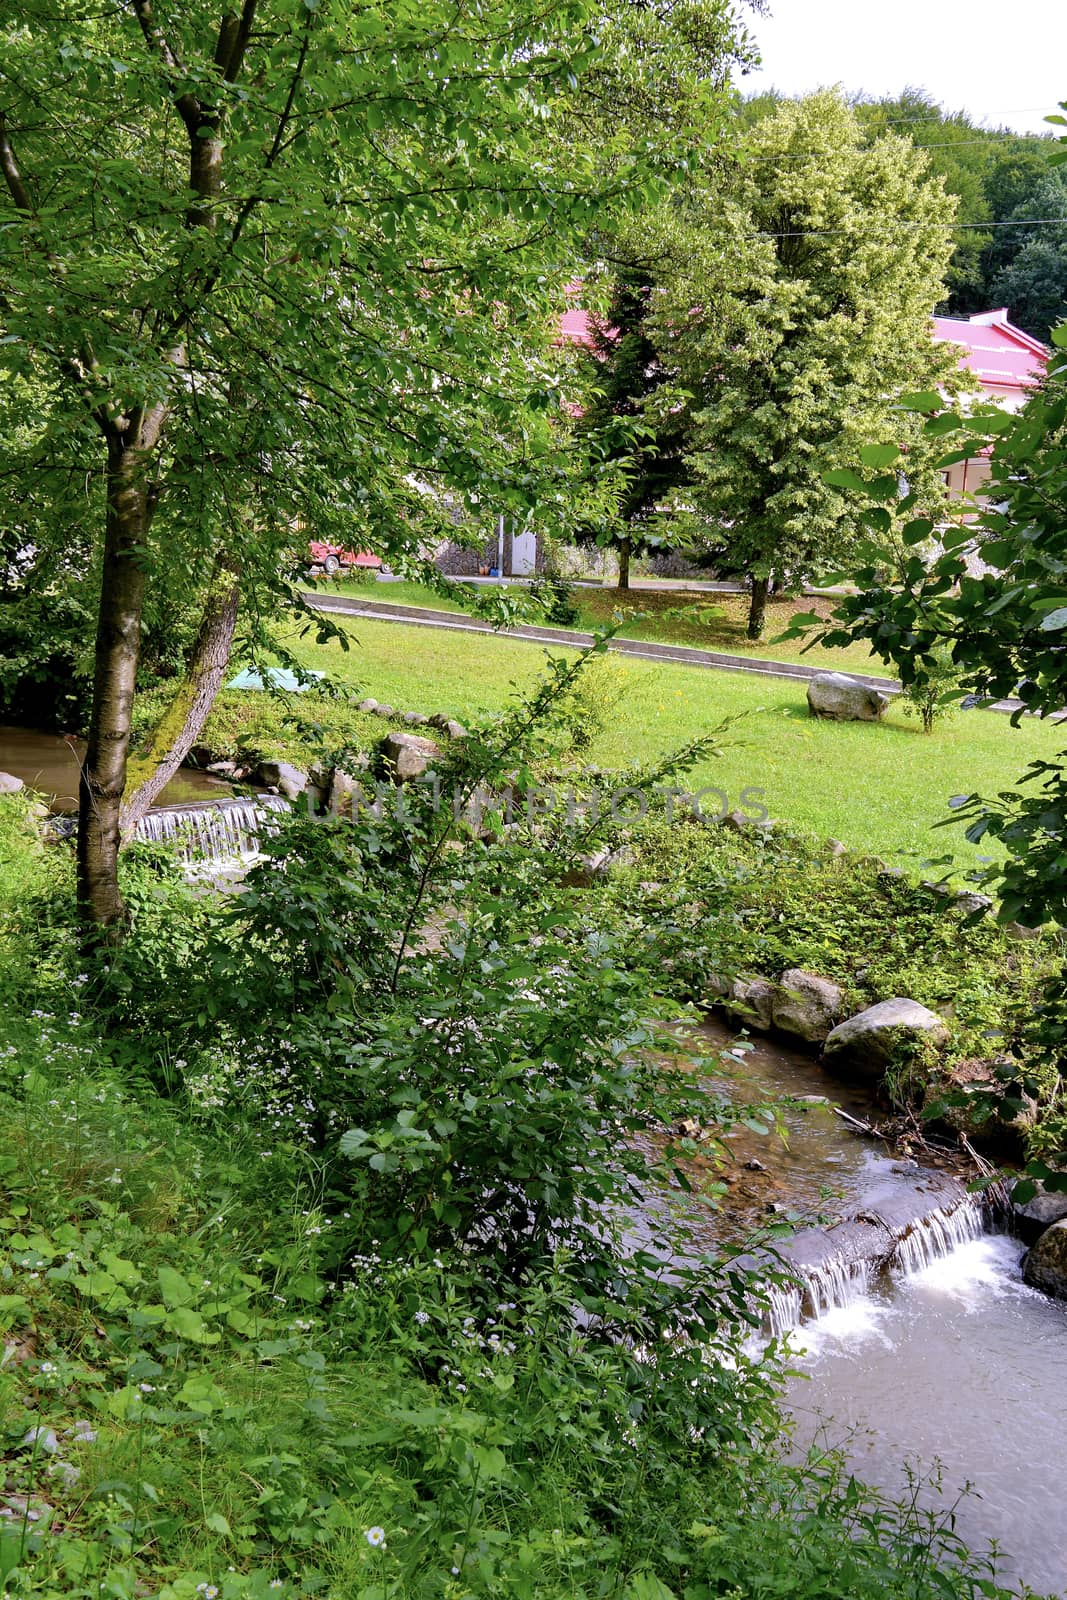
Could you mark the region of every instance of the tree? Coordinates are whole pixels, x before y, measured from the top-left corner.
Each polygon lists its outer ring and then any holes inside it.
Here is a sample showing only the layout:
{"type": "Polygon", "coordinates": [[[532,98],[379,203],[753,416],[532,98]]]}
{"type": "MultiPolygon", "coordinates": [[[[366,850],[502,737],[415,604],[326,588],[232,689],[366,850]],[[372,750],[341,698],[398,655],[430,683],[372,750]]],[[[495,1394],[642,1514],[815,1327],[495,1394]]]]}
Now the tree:
{"type": "MultiPolygon", "coordinates": [[[[989,128],[976,123],[966,111],[949,111],[921,90],[908,86],[898,95],[872,100],[859,95],[850,99],[868,141],[890,132],[908,139],[927,155],[931,173],[943,180],[946,192],[958,200],[952,254],[945,276],[947,294],[937,310],[962,317],[1007,302],[1014,321],[1036,336],[1046,339],[1049,325],[1043,304],[1031,313],[1031,278],[1036,283],[1037,273],[1025,272],[1021,284],[1004,277],[1017,256],[1044,233],[1042,228],[1004,226],[1008,222],[1055,217],[1058,211],[1046,209],[1042,190],[1048,178],[1053,135],[1019,134],[1006,127],[989,128]]],[[[778,95],[760,95],[743,103],[742,114],[749,126],[774,112],[782,102],[778,95]]],[[[1056,283],[1060,276],[1050,251],[1042,253],[1056,283]]]]}
{"type": "MultiPolygon", "coordinates": [[[[868,484],[873,552],[855,574],[858,592],[840,601],[829,627],[813,616],[796,618],[796,627],[819,626],[819,638],[828,645],[864,640],[918,699],[932,694],[950,662],[960,698],[989,703],[1014,696],[1020,705],[1011,718],[1058,716],[1067,702],[1067,599],[1062,576],[1067,565],[1067,323],[1052,334],[1056,346],[1045,384],[1015,417],[992,409],[966,416],[944,413],[925,423],[931,436],[950,449],[944,464],[972,456],[981,448],[991,450],[989,500],[978,521],[963,525],[928,559],[934,527],[906,496],[899,506],[911,552],[904,556],[877,543],[884,525],[887,491],[876,483],[868,484]]],[[[999,920],[1036,928],[1050,920],[1067,926],[1067,762],[1061,758],[1031,762],[1016,787],[994,796],[966,795],[950,802],[971,843],[998,840],[1002,852],[974,876],[997,893],[999,920]]],[[[1045,1095],[1067,1075],[1067,974],[1061,960],[1047,983],[1041,1006],[1020,1015],[1016,1032],[1019,1055],[1000,1064],[992,1101],[1003,1099],[1008,1117],[1019,1114],[1026,1095],[1045,1095]]],[[[1067,1167],[1061,1119],[1050,1119],[1044,1145],[1054,1166],[1067,1167]]],[[[1067,1188],[1067,1176],[1033,1161],[1027,1170],[1056,1190],[1067,1188]]],[[[1028,1184],[1016,1192],[1024,1201],[1034,1189],[1028,1184]]],[[[922,408],[925,396],[906,403],[922,408]]]]}
{"type": "Polygon", "coordinates": [[[582,384],[581,413],[575,430],[625,469],[615,514],[606,527],[592,530],[597,541],[614,547],[619,557],[618,588],[628,590],[631,556],[646,549],[657,525],[656,513],[672,489],[688,477],[686,461],[689,428],[687,406],[671,403],[665,389],[668,378],[646,324],[655,283],[650,269],[638,264],[618,267],[605,314],[591,317],[591,343],[580,364],[582,384]]]}
{"type": "Polygon", "coordinates": [[[906,471],[923,504],[939,505],[944,492],[917,422],[895,409],[895,396],[905,389],[933,391],[956,383],[953,355],[930,340],[930,314],[943,292],[943,273],[949,257],[952,203],[907,140],[890,134],[867,145],[855,116],[836,95],[825,93],[787,103],[754,127],[722,193],[705,192],[686,213],[670,212],[663,223],[674,263],[654,321],[662,360],[693,398],[692,484],[680,499],[679,515],[721,544],[729,567],[748,576],[752,593],[747,634],[760,638],[770,582],[794,587],[848,559],[859,530],[854,504],[826,475],[858,466],[862,452],[908,446],[906,471]]]}
{"type": "Polygon", "coordinates": [[[1003,230],[1014,249],[991,283],[991,299],[1010,307],[1013,320],[1033,336],[1047,341],[1052,328],[1067,316],[1067,167],[1044,172],[1042,182],[1035,184],[1013,215],[1013,220],[1040,219],[1046,224],[1060,218],[1060,226],[1025,227],[1003,230]]]}
{"type": "Polygon", "coordinates": [[[113,941],[124,923],[117,873],[131,721],[145,618],[163,589],[201,596],[206,606],[190,680],[197,686],[162,753],[177,760],[224,669],[239,589],[249,643],[264,641],[263,619],[293,595],[283,568],[304,527],[344,542],[366,529],[384,555],[411,551],[446,487],[470,505],[525,511],[536,492],[542,523],[566,517],[568,461],[548,423],[555,381],[542,357],[550,309],[574,263],[577,239],[629,191],[641,194],[675,168],[677,130],[628,132],[595,143],[584,135],[577,87],[598,59],[595,6],[572,3],[306,0],[131,0],[97,13],[68,0],[12,0],[0,25],[0,298],[1,421],[10,421],[16,388],[33,393],[36,423],[3,468],[35,550],[60,545],[69,516],[93,523],[100,580],[92,706],[80,799],[77,890],[83,919],[113,941]]]}

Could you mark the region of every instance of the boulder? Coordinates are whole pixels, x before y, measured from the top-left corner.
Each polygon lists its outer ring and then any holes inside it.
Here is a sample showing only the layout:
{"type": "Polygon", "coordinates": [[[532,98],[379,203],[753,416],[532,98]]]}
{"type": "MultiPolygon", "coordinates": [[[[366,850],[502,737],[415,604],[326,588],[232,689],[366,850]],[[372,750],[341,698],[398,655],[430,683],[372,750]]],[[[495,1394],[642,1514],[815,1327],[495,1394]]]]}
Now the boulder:
{"type": "Polygon", "coordinates": [[[1024,1258],[1023,1263],[1023,1279],[1029,1286],[1059,1299],[1067,1299],[1067,1219],[1055,1223],[1043,1232],[1024,1258]]]}
{"type": "Polygon", "coordinates": [[[633,854],[629,847],[623,846],[613,849],[607,846],[602,846],[595,851],[579,856],[563,875],[563,883],[569,887],[589,887],[592,883],[609,875],[614,871],[632,864],[633,854]]]}
{"type": "Polygon", "coordinates": [[[357,709],[361,712],[367,714],[375,713],[378,709],[379,703],[373,698],[368,697],[361,701],[358,705],[357,709]]]}
{"type": "Polygon", "coordinates": [[[839,986],[828,980],[799,969],[792,969],[783,973],[779,985],[774,989],[771,1005],[771,1016],[775,1030],[810,1043],[820,1043],[825,1041],[842,1009],[843,993],[839,986]]]}
{"type": "Polygon", "coordinates": [[[1013,1200],[1011,1206],[1013,1227],[1016,1234],[1026,1242],[1032,1245],[1051,1226],[1067,1219],[1067,1193],[1046,1192],[1040,1188],[1038,1192],[1026,1203],[1017,1203],[1013,1200]]]}
{"type": "Polygon", "coordinates": [[[846,856],[848,852],[847,848],[844,843],[834,838],[827,839],[827,849],[830,856],[836,859],[846,856]]]}
{"type": "Polygon", "coordinates": [[[380,749],[390,774],[397,783],[406,783],[420,778],[428,769],[434,759],[440,755],[440,748],[434,741],[410,733],[392,732],[381,741],[380,749]]]}
{"type": "Polygon", "coordinates": [[[1017,921],[1009,921],[1003,925],[1003,933],[1012,940],[1022,942],[1040,940],[1043,936],[1043,928],[1025,925],[1017,921]]]}
{"type": "Polygon", "coordinates": [[[887,1068],[916,1046],[925,1043],[940,1045],[948,1040],[949,1030],[942,1018],[917,1002],[903,997],[895,997],[875,1004],[831,1029],[825,1043],[823,1060],[828,1067],[845,1075],[874,1080],[881,1078],[887,1068]]]}
{"type": "Polygon", "coordinates": [[[990,897],[976,892],[964,891],[953,895],[951,899],[951,905],[965,916],[972,916],[987,913],[994,903],[990,897]]]}
{"type": "Polygon", "coordinates": [[[468,730],[461,723],[454,719],[447,719],[444,730],[449,738],[453,740],[460,740],[466,738],[468,730]]]}
{"type": "Polygon", "coordinates": [[[742,811],[737,809],[723,815],[719,820],[721,825],[739,833],[754,829],[759,829],[765,832],[771,831],[775,824],[771,818],[752,818],[742,811]]]}
{"type": "Polygon", "coordinates": [[[387,704],[377,704],[374,714],[383,719],[390,719],[395,715],[393,705],[387,704]]]}
{"type": "Polygon", "coordinates": [[[964,1135],[975,1143],[1010,1159],[1024,1159],[1028,1136],[1037,1120],[1038,1104],[1033,1097],[1013,1091],[1015,1106],[1010,1106],[1004,1099],[1006,1086],[997,1069],[1005,1064],[1005,1058],[988,1059],[968,1058],[955,1063],[941,1075],[933,1090],[934,1099],[940,1094],[950,1094],[956,1102],[945,1105],[939,1116],[954,1131],[964,1135]]]}
{"type": "Polygon", "coordinates": [[[729,999],[724,1006],[728,1018],[736,1025],[766,1032],[773,1026],[772,1008],[776,986],[766,978],[757,977],[752,979],[736,978],[731,985],[729,999]]]}
{"type": "Polygon", "coordinates": [[[270,789],[276,790],[292,801],[296,799],[307,789],[308,775],[291,764],[283,761],[268,760],[260,762],[257,771],[258,781],[270,789]]]}
{"type": "Polygon", "coordinates": [[[428,720],[426,716],[416,711],[410,711],[405,713],[403,719],[406,724],[414,726],[426,724],[428,720]]]}
{"type": "Polygon", "coordinates": [[[329,776],[326,795],[326,807],[332,816],[352,816],[354,797],[360,788],[360,781],[355,775],[334,766],[329,776]]]}
{"type": "Polygon", "coordinates": [[[855,720],[872,721],[880,720],[889,704],[888,696],[842,673],[827,672],[818,674],[810,680],[807,691],[807,700],[810,713],[814,716],[843,721],[855,720]]]}
{"type": "Polygon", "coordinates": [[[22,792],[25,786],[22,780],[8,773],[0,772],[0,795],[22,792]]]}

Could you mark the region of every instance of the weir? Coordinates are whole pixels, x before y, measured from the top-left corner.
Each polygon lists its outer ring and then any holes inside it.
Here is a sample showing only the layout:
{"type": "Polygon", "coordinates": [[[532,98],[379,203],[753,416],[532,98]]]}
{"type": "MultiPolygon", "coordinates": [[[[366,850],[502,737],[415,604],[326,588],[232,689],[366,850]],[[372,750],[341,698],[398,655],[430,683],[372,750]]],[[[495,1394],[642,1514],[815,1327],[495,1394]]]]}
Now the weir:
{"type": "Polygon", "coordinates": [[[224,868],[249,862],[255,857],[262,833],[269,825],[269,815],[289,810],[289,802],[281,795],[257,795],[182,806],[161,807],[148,812],[137,824],[133,833],[136,839],[169,845],[188,866],[204,869],[224,868]]]}
{"type": "Polygon", "coordinates": [[[817,1320],[828,1312],[851,1305],[868,1293],[877,1277],[886,1272],[905,1276],[919,1272],[990,1230],[997,1220],[996,1200],[970,1194],[954,1179],[926,1172],[920,1189],[887,1193],[882,1207],[868,1198],[861,1211],[828,1229],[805,1230],[781,1248],[773,1265],[783,1278],[767,1285],[765,1320],[769,1334],[782,1335],[809,1319],[817,1320]]]}

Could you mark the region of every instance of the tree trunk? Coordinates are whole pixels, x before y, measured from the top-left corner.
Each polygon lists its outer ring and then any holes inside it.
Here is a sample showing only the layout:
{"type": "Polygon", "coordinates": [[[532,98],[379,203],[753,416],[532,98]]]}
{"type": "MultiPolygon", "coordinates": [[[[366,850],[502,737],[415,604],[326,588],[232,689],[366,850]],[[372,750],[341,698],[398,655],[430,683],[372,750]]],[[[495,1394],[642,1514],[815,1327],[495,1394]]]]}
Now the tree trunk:
{"type": "Polygon", "coordinates": [[[618,589],[629,591],[630,583],[631,539],[627,536],[619,541],[618,556],[619,573],[618,578],[618,589]]]}
{"type": "Polygon", "coordinates": [[[757,641],[761,638],[764,627],[766,606],[770,582],[769,577],[760,577],[752,576],[750,580],[751,586],[751,594],[747,630],[747,638],[752,641],[757,641]]]}
{"type": "Polygon", "coordinates": [[[151,514],[144,479],[144,455],[115,437],[108,442],[107,505],[101,591],[95,649],[94,686],[87,750],[80,777],[77,864],[77,899],[80,919],[107,944],[119,943],[122,935],[124,909],[117,878],[121,803],[125,780],[131,716],[140,651],[142,614],[145,589],[144,546],[151,514]]]}
{"type": "Polygon", "coordinates": [[[121,814],[122,831],[127,833],[147,811],[176,772],[198,736],[210,712],[228,666],[240,600],[239,573],[230,558],[221,554],[216,561],[201,623],[181,687],[154,730],[143,753],[129,766],[128,785],[133,791],[121,814]]]}

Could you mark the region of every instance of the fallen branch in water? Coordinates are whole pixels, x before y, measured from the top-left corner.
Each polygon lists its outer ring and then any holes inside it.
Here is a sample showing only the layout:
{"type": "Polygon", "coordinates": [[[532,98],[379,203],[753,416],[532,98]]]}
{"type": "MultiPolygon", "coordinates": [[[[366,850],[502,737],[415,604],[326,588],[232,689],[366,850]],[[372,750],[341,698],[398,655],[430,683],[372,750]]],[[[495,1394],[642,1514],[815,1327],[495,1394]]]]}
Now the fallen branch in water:
{"type": "Polygon", "coordinates": [[[866,1136],[879,1139],[887,1143],[891,1142],[886,1134],[869,1123],[855,1117],[841,1108],[834,1105],[833,1111],[851,1127],[866,1136]]]}
{"type": "Polygon", "coordinates": [[[982,1177],[989,1177],[995,1174],[997,1169],[991,1162],[976,1151],[966,1134],[961,1132],[959,1136],[959,1142],[964,1151],[974,1164],[982,1177]]]}

